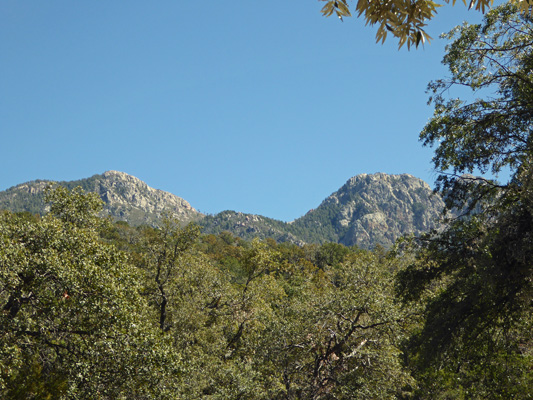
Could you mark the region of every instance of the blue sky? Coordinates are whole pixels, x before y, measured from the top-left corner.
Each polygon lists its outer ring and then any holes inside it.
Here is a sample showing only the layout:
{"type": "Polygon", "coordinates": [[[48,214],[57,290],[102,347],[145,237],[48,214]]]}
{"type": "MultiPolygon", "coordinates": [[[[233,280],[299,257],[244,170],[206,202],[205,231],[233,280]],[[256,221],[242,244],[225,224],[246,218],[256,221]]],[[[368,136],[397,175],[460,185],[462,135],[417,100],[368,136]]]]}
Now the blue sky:
{"type": "Polygon", "coordinates": [[[432,113],[424,90],[429,81],[447,75],[441,61],[446,43],[437,36],[463,21],[479,22],[481,15],[460,5],[443,7],[427,29],[434,40],[422,49],[398,51],[395,40],[375,45],[375,28],[365,26],[363,19],[323,18],[320,13],[322,2],[305,0],[233,1],[144,1],[110,2],[88,1],[0,1],[0,190],[34,179],[74,180],[117,169],[140,178],[151,186],[179,195],[201,212],[214,213],[229,209],[290,221],[308,212],[353,176],[362,173],[409,173],[432,184],[436,176],[431,166],[432,149],[422,148],[417,136],[432,113]]]}

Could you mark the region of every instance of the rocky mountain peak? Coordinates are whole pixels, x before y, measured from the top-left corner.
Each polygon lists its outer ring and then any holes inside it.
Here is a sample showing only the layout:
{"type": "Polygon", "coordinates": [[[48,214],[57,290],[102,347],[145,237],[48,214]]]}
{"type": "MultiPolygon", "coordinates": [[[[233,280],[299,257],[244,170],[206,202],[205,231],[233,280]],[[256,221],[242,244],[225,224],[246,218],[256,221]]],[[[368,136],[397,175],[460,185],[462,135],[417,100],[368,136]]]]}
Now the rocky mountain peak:
{"type": "MultiPolygon", "coordinates": [[[[97,193],[104,202],[104,212],[117,220],[123,220],[133,225],[147,224],[152,225],[156,224],[163,214],[167,212],[173,215],[184,223],[199,219],[204,216],[197,211],[185,200],[172,194],[149,186],[141,180],[124,172],[110,170],[99,175],[95,175],[89,178],[66,182],[57,183],[70,189],[80,186],[86,191],[97,193]]],[[[52,183],[51,181],[32,181],[14,187],[0,193],[0,207],[14,211],[28,211],[34,213],[42,213],[46,210],[44,203],[44,189],[52,183]]]]}

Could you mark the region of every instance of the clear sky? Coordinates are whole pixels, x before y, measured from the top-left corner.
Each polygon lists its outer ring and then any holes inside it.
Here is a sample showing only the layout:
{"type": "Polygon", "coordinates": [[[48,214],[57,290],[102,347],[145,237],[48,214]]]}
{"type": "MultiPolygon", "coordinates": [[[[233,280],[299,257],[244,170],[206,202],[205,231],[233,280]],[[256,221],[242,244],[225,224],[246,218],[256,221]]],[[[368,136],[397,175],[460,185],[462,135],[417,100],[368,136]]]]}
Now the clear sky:
{"type": "Polygon", "coordinates": [[[429,81],[447,75],[441,61],[446,43],[437,36],[465,20],[476,22],[482,18],[475,10],[467,11],[461,2],[443,8],[427,28],[434,42],[418,50],[397,49],[397,42],[389,40],[383,45],[375,44],[375,28],[365,26],[363,19],[322,18],[320,11],[323,3],[313,0],[156,1],[30,1],[0,0],[0,190],[34,179],[71,180],[84,178],[110,170],[120,170],[144,180],[148,185],[180,196],[204,213],[215,213],[228,209],[289,221],[298,218],[344,184],[350,177],[362,173],[409,173],[431,183],[436,179],[430,163],[432,152],[418,143],[418,134],[432,113],[424,90],[429,81]]]}

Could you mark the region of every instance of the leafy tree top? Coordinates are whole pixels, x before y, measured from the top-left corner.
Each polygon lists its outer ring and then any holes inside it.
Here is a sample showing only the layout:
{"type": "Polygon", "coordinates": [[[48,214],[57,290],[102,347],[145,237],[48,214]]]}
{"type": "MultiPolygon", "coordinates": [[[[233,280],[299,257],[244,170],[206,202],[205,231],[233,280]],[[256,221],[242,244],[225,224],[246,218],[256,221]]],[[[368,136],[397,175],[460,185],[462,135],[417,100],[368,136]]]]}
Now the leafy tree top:
{"type": "MultiPolygon", "coordinates": [[[[531,163],[532,148],[531,135],[533,119],[533,20],[529,16],[519,13],[517,7],[507,4],[489,12],[481,24],[459,26],[445,36],[452,41],[442,62],[449,67],[450,76],[429,83],[430,102],[435,105],[434,115],[419,136],[424,145],[436,146],[433,162],[436,170],[443,172],[438,179],[437,187],[448,192],[459,184],[480,191],[495,189],[495,184],[478,178],[456,180],[459,175],[477,172],[497,174],[503,170],[509,170],[515,182],[504,186],[509,189],[516,185],[516,181],[531,163]],[[450,97],[450,91],[453,87],[471,90],[462,98],[450,97]],[[470,185],[476,180],[483,185],[470,185]]],[[[462,192],[471,197],[472,190],[456,190],[457,195],[462,192]]],[[[456,197],[456,205],[461,206],[466,198],[456,197]]]]}

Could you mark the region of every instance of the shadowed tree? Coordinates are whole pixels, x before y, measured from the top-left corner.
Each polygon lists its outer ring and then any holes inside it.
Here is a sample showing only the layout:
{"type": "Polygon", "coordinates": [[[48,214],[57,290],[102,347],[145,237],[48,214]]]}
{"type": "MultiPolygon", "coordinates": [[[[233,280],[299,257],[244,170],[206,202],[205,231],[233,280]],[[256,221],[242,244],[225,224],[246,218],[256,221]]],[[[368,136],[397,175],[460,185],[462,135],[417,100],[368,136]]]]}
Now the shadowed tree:
{"type": "Polygon", "coordinates": [[[432,232],[413,243],[418,252],[418,261],[402,273],[400,284],[405,299],[426,301],[424,326],[411,341],[412,361],[425,381],[424,398],[433,398],[437,395],[474,398],[529,398],[533,380],[532,374],[533,230],[533,20],[508,3],[488,13],[482,24],[457,27],[447,36],[454,41],[448,46],[444,62],[449,67],[450,77],[431,83],[429,88],[436,111],[420,136],[425,145],[436,145],[434,166],[442,172],[437,181],[438,187],[445,195],[448,209],[463,210],[461,216],[449,220],[445,230],[432,232]],[[481,177],[463,174],[479,171],[496,174],[506,169],[510,172],[510,180],[500,183],[481,177]],[[450,90],[458,86],[472,90],[476,97],[448,98],[450,90]]]}

